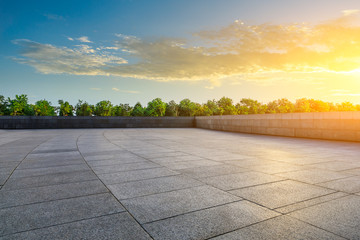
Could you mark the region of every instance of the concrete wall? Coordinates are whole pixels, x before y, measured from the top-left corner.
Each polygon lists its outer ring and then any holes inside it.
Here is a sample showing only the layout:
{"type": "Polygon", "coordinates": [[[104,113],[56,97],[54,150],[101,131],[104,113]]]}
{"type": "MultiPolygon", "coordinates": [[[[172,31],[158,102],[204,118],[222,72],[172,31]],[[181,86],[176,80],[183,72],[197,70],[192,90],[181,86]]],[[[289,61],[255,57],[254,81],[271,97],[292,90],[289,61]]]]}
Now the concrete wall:
{"type": "Polygon", "coordinates": [[[360,112],[327,112],[325,113],[298,113],[276,114],[241,115],[235,116],[222,116],[200,117],[196,117],[196,127],[201,128],[244,133],[259,134],[293,137],[300,137],[333,140],[360,141],[360,112]]]}
{"type": "Polygon", "coordinates": [[[45,116],[41,117],[25,116],[0,116],[0,129],[38,129],[61,128],[185,128],[194,127],[195,123],[195,117],[51,117],[45,116]]]}
{"type": "Polygon", "coordinates": [[[37,129],[60,128],[189,128],[194,127],[226,131],[256,134],[275,135],[279,136],[312,138],[334,140],[360,141],[360,112],[329,112],[325,113],[303,113],[246,115],[228,116],[195,117],[56,117],[0,116],[0,129],[37,129]]]}

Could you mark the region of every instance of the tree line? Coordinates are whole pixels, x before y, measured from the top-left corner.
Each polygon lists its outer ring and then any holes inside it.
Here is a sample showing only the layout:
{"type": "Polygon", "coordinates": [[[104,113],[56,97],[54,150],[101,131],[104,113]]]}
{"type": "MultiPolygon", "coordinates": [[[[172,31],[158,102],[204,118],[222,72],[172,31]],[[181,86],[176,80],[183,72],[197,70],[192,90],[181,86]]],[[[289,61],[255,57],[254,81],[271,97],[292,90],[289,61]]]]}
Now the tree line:
{"type": "Polygon", "coordinates": [[[255,114],[278,113],[307,112],[355,111],[360,111],[360,104],[355,105],[349,102],[336,103],[326,102],[319,100],[309,99],[305,98],[297,99],[294,103],[285,98],[272,101],[266,104],[260,102],[249,98],[242,98],[239,103],[234,103],[232,99],[227,97],[223,97],[218,100],[209,100],[205,103],[201,104],[194,102],[187,98],[182,100],[178,104],[173,100],[167,103],[162,101],[160,97],[148,102],[147,106],[142,106],[139,101],[133,106],[126,104],[113,105],[110,101],[106,100],[101,101],[93,105],[81,100],[74,106],[67,101],[62,100],[58,100],[58,106],[54,106],[48,101],[44,99],[37,101],[33,104],[29,104],[27,95],[23,94],[21,95],[16,95],[14,99],[0,95],[0,115],[23,116],[119,116],[202,116],[225,115],[255,114]]]}

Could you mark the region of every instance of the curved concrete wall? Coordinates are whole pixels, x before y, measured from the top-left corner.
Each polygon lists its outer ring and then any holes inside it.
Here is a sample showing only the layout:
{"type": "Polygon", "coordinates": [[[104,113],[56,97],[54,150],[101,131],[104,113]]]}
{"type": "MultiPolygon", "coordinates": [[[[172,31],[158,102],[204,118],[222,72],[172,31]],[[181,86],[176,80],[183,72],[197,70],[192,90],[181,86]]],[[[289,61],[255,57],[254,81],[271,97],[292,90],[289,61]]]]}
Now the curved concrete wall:
{"type": "Polygon", "coordinates": [[[56,117],[42,116],[44,117],[36,116],[0,116],[0,129],[33,129],[66,128],[185,128],[194,127],[195,117],[79,117],[56,117]]]}
{"type": "Polygon", "coordinates": [[[200,128],[246,133],[284,136],[291,137],[314,138],[320,139],[335,140],[360,141],[360,112],[327,112],[323,113],[297,113],[275,114],[262,114],[248,115],[226,116],[196,117],[196,127],[200,128]]]}
{"type": "Polygon", "coordinates": [[[226,116],[194,117],[48,117],[10,116],[0,116],[0,129],[34,129],[57,128],[189,128],[194,127],[217,130],[246,133],[308,138],[312,138],[334,140],[360,141],[360,112],[329,112],[325,113],[307,113],[265,114],[226,116]]]}

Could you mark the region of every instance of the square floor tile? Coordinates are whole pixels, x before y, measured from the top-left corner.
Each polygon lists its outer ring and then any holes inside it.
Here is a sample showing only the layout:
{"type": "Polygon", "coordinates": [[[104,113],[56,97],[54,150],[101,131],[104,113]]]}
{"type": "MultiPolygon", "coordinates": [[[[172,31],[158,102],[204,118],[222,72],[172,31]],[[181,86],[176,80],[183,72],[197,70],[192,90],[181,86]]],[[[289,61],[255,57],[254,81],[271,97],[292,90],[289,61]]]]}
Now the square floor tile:
{"type": "Polygon", "coordinates": [[[265,184],[257,186],[245,188],[237,190],[231,191],[229,192],[231,193],[244,198],[245,199],[250,200],[264,206],[274,209],[306,200],[324,195],[330,194],[335,191],[324,188],[308,184],[298,182],[290,180],[265,184]]]}
{"type": "Polygon", "coordinates": [[[217,176],[205,178],[201,178],[201,181],[221,189],[224,190],[230,190],[247,187],[266,183],[279,181],[283,180],[283,178],[275,176],[257,172],[241,172],[243,173],[239,173],[224,175],[217,176]]]}
{"type": "Polygon", "coordinates": [[[215,206],[240,200],[240,198],[209,186],[201,186],[197,187],[157,194],[141,197],[124,200],[121,201],[126,208],[140,223],[144,223],[158,220],[193,211],[215,206]]]}
{"type": "Polygon", "coordinates": [[[347,196],[342,198],[341,198],[327,202],[307,208],[297,211],[290,213],[290,216],[294,217],[302,221],[307,222],[313,225],[341,236],[350,239],[360,239],[360,196],[347,196]]]}

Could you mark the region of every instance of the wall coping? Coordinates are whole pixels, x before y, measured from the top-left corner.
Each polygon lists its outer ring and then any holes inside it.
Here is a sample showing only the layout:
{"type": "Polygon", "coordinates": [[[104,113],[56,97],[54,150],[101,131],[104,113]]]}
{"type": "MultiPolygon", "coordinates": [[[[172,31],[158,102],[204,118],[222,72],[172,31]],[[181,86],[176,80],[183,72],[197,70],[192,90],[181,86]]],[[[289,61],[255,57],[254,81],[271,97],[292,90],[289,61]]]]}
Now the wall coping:
{"type": "Polygon", "coordinates": [[[194,119],[194,117],[189,117],[185,116],[175,117],[168,116],[156,117],[140,116],[136,117],[132,116],[0,116],[0,120],[3,119],[23,120],[26,119],[48,119],[52,120],[61,119],[79,119],[83,120],[92,119],[191,119],[189,118],[194,119]]]}
{"type": "Polygon", "coordinates": [[[322,112],[300,113],[286,113],[264,114],[259,114],[239,115],[235,115],[201,116],[196,116],[196,119],[202,120],[221,119],[225,120],[248,119],[246,120],[253,119],[268,119],[266,120],[273,119],[292,119],[296,120],[307,119],[360,119],[360,111],[349,111],[347,112],[322,112]]]}
{"type": "Polygon", "coordinates": [[[80,119],[84,120],[89,119],[190,119],[188,118],[197,119],[222,119],[226,120],[237,119],[298,119],[296,120],[303,119],[360,119],[360,111],[350,111],[348,112],[322,112],[300,113],[286,113],[264,114],[235,115],[227,115],[205,116],[191,116],[193,117],[185,116],[180,116],[176,117],[170,116],[154,117],[140,116],[136,117],[132,116],[0,116],[0,119],[17,119],[21,120],[28,119],[80,119]]]}

